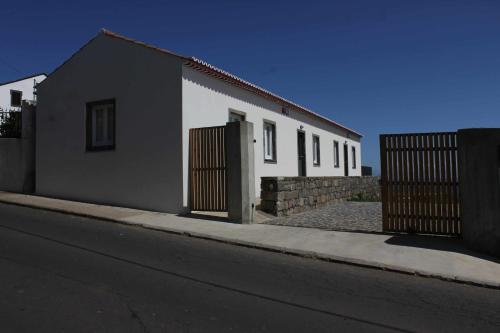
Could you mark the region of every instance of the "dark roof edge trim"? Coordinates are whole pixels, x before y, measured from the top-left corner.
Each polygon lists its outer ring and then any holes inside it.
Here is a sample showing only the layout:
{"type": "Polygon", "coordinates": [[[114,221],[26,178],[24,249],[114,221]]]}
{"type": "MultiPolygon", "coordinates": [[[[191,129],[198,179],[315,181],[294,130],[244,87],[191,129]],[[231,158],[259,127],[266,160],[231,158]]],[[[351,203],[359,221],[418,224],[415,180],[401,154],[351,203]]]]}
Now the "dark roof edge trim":
{"type": "Polygon", "coordinates": [[[336,127],[346,131],[362,139],[363,135],[332,120],[275,94],[225,71],[194,57],[190,57],[184,56],[162,48],[156,47],[146,43],[127,37],[118,34],[105,29],[101,29],[101,33],[108,36],[126,41],[166,54],[177,57],[186,61],[186,65],[196,68],[197,67],[201,67],[203,71],[208,71],[222,79],[224,79],[239,87],[253,92],[259,95],[272,100],[285,107],[293,109],[311,116],[336,127]]]}
{"type": "Polygon", "coordinates": [[[247,81],[194,57],[187,57],[137,40],[115,33],[103,28],[98,34],[87,42],[70,57],[59,66],[51,72],[46,81],[50,80],[50,76],[70,60],[78,53],[88,45],[101,34],[107,36],[129,42],[167,55],[173,56],[185,61],[185,64],[193,67],[199,67],[205,72],[207,71],[221,79],[225,80],[241,88],[248,90],[273,101],[285,107],[293,109],[302,112],[328,124],[346,131],[362,139],[363,135],[330,119],[288,100],[247,81]]]}
{"type": "Polygon", "coordinates": [[[0,86],[1,86],[17,82],[32,78],[38,76],[45,75],[43,76],[47,77],[47,74],[45,73],[37,73],[32,75],[31,75],[17,79],[1,83],[0,82],[0,86]]]}
{"type": "Polygon", "coordinates": [[[184,64],[188,66],[223,80],[241,88],[250,91],[270,100],[286,108],[292,109],[313,117],[330,125],[346,131],[362,139],[363,135],[332,120],[297,104],[272,93],[266,90],[226,72],[193,57],[184,64]]]}

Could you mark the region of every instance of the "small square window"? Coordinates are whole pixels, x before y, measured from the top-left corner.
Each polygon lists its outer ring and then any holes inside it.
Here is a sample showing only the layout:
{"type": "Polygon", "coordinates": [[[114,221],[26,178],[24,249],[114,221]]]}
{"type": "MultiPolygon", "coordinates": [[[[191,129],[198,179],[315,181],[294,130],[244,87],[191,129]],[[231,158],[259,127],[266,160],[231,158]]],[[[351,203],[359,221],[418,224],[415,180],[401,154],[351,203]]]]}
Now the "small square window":
{"type": "Polygon", "coordinates": [[[10,91],[11,97],[11,103],[10,101],[11,107],[21,107],[22,103],[22,91],[12,90],[10,91]]]}
{"type": "Polygon", "coordinates": [[[264,160],[267,162],[276,162],[276,129],[275,124],[268,122],[264,122],[263,132],[264,134],[263,142],[264,144],[264,160]]]}
{"type": "Polygon", "coordinates": [[[243,114],[231,111],[229,113],[229,122],[236,122],[245,121],[245,115],[243,114]]]}
{"type": "Polygon", "coordinates": [[[320,140],[319,136],[315,135],[313,135],[313,165],[318,166],[320,165],[320,140]]]}
{"type": "Polygon", "coordinates": [[[333,154],[334,160],[334,166],[335,168],[339,168],[339,143],[338,141],[334,141],[334,150],[333,154]]]}
{"type": "Polygon", "coordinates": [[[357,162],[356,159],[356,148],[354,147],[352,147],[352,168],[355,169],[357,168],[356,163],[357,162]]]}
{"type": "Polygon", "coordinates": [[[86,130],[87,136],[86,140],[87,146],[87,151],[113,150],[115,147],[115,99],[109,100],[87,103],[87,115],[86,130]]]}

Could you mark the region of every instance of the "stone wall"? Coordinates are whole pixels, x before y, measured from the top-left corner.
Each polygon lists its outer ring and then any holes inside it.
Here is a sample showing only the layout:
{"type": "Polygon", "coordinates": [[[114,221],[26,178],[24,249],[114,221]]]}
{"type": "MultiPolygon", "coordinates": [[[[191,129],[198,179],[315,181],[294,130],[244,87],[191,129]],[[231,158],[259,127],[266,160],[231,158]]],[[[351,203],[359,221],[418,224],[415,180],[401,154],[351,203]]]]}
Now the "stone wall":
{"type": "Polygon", "coordinates": [[[380,177],[262,177],[261,186],[261,210],[277,216],[286,216],[324,206],[330,203],[350,199],[376,201],[380,201],[381,195],[380,177]]]}

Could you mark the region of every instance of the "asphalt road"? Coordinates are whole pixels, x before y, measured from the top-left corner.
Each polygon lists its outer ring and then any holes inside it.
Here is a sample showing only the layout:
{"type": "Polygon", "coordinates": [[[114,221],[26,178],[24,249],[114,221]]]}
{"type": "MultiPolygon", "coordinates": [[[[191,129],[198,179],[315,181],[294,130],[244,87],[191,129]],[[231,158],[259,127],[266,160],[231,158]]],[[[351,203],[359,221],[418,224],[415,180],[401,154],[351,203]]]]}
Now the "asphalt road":
{"type": "Polygon", "coordinates": [[[335,332],[359,331],[444,332],[500,332],[500,291],[438,280],[296,257],[138,228],[50,212],[0,204],[0,332],[335,332]]]}

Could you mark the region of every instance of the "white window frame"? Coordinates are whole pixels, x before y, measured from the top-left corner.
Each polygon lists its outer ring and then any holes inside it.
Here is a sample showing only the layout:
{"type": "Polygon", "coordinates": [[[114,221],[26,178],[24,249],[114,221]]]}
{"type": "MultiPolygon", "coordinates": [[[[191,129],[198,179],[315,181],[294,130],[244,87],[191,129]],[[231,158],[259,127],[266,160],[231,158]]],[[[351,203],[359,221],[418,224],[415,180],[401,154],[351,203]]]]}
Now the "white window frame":
{"type": "Polygon", "coordinates": [[[236,111],[231,109],[230,108],[228,118],[228,122],[246,121],[246,117],[245,113],[236,111]]]}
{"type": "Polygon", "coordinates": [[[13,108],[17,108],[22,106],[22,104],[23,92],[19,90],[11,89],[10,92],[10,106],[13,108]],[[11,102],[13,102],[13,95],[15,94],[19,94],[19,104],[15,104],[15,105],[11,102]]]}
{"type": "Polygon", "coordinates": [[[333,154],[334,168],[339,168],[340,166],[340,160],[339,145],[339,141],[334,140],[333,143],[333,154]]]}
{"type": "Polygon", "coordinates": [[[264,120],[263,123],[263,140],[264,162],[277,162],[276,145],[276,124],[270,121],[264,120]]]}
{"type": "Polygon", "coordinates": [[[317,135],[313,134],[312,136],[313,146],[312,144],[313,150],[313,165],[316,166],[320,166],[321,159],[320,152],[320,139],[319,135],[317,135]]]}
{"type": "Polygon", "coordinates": [[[112,150],[115,148],[115,121],[116,113],[114,100],[106,100],[104,101],[100,101],[87,103],[87,151],[112,150]],[[99,117],[102,117],[99,122],[99,117]]]}

